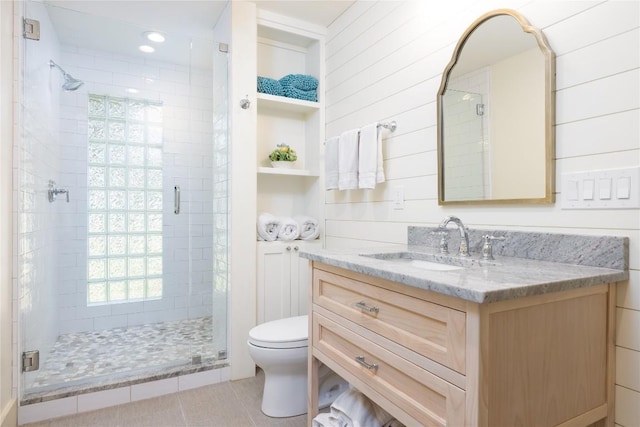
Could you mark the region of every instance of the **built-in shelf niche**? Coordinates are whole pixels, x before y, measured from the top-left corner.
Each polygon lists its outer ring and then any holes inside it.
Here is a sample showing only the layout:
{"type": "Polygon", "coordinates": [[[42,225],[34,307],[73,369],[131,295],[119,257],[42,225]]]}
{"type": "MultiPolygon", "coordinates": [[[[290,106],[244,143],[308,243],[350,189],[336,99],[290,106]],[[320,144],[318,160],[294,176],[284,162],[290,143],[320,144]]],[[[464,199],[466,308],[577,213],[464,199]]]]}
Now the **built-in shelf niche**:
{"type": "Polygon", "coordinates": [[[317,102],[267,94],[257,93],[257,148],[258,211],[266,211],[282,215],[306,214],[320,218],[322,191],[320,187],[321,163],[321,144],[324,139],[324,35],[302,29],[301,23],[283,19],[262,19],[258,18],[257,56],[257,75],[278,80],[288,74],[303,74],[315,76],[319,82],[317,102]],[[280,143],[286,143],[298,153],[298,159],[292,169],[272,168],[268,156],[280,143]]]}

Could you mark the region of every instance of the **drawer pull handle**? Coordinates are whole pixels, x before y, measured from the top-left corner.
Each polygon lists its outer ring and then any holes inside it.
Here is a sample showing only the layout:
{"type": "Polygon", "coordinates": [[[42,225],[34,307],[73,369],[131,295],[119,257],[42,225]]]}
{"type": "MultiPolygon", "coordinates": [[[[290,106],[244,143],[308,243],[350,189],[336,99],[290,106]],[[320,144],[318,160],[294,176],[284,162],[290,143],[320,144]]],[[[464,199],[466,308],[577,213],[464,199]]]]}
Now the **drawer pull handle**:
{"type": "Polygon", "coordinates": [[[369,370],[376,371],[377,371],[378,367],[378,363],[369,363],[365,361],[365,356],[357,356],[355,359],[357,363],[358,363],[364,367],[369,370]]]}
{"type": "Polygon", "coordinates": [[[357,303],[356,302],[355,306],[363,311],[365,311],[369,313],[376,313],[376,315],[379,311],[379,308],[374,306],[372,307],[366,306],[368,305],[364,302],[366,301],[361,301],[357,303]]]}

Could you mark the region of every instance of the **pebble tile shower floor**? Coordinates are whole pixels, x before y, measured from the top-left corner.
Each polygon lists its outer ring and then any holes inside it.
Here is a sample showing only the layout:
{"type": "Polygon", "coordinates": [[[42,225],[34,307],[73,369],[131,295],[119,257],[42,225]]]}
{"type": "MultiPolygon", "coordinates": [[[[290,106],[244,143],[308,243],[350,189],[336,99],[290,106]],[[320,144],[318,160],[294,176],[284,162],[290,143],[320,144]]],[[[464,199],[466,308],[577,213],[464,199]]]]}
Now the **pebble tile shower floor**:
{"type": "Polygon", "coordinates": [[[203,363],[211,362],[215,360],[212,332],[212,316],[171,322],[166,322],[123,328],[116,328],[102,331],[74,333],[60,336],[50,352],[31,387],[39,389],[74,382],[82,382],[96,377],[117,376],[142,368],[165,367],[172,365],[190,365],[192,355],[199,355],[203,363]]]}

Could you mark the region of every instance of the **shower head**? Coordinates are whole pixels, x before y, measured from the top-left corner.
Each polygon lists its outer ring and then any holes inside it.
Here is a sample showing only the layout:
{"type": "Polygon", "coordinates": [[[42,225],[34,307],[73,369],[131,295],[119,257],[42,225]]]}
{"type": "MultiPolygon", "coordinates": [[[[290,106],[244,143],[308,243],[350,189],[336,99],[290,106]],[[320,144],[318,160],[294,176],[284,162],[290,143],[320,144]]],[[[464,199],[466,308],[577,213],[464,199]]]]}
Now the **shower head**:
{"type": "Polygon", "coordinates": [[[50,68],[56,68],[60,70],[63,75],[64,81],[62,85],[63,90],[68,91],[75,91],[84,84],[84,82],[71,76],[71,75],[67,73],[57,64],[52,60],[49,61],[50,68]]]}

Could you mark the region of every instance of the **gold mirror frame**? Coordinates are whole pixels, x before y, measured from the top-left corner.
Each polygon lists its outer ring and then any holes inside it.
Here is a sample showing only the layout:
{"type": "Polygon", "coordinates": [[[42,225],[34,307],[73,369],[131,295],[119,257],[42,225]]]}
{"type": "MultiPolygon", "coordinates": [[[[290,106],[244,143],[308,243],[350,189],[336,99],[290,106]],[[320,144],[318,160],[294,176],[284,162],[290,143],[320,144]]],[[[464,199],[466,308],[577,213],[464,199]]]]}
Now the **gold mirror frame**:
{"type": "Polygon", "coordinates": [[[555,69],[555,54],[551,49],[545,37],[540,30],[530,25],[526,18],[516,11],[509,9],[498,9],[484,14],[471,24],[459,40],[452,54],[452,58],[443,73],[440,87],[437,96],[437,126],[438,190],[438,205],[507,204],[549,204],[555,202],[555,69]],[[443,134],[444,130],[442,106],[443,100],[450,74],[458,60],[465,44],[473,32],[483,23],[490,19],[502,15],[511,16],[519,23],[523,31],[534,36],[539,48],[545,57],[545,179],[545,196],[540,198],[489,199],[467,200],[444,200],[444,171],[443,134]]]}

